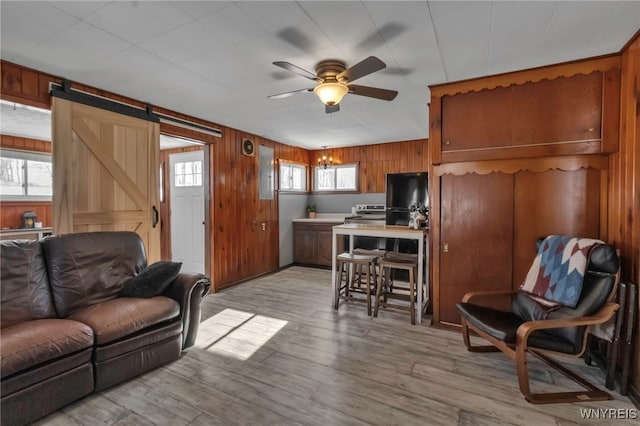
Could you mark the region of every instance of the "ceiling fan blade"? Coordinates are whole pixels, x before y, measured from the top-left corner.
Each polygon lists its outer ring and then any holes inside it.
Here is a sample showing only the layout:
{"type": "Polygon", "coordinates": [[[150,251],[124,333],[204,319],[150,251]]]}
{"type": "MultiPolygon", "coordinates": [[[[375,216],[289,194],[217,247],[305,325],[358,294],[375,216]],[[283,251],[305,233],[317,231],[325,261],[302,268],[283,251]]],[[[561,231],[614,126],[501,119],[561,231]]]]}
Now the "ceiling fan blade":
{"type": "Polygon", "coordinates": [[[277,61],[272,63],[280,67],[304,77],[316,81],[320,81],[320,79],[314,74],[310,72],[285,61],[277,61]]]}
{"type": "Polygon", "coordinates": [[[378,88],[366,86],[352,85],[348,85],[349,93],[357,95],[369,97],[389,101],[394,100],[398,93],[397,91],[378,88]]]}
{"type": "Polygon", "coordinates": [[[386,64],[376,57],[371,56],[356,64],[339,74],[335,77],[339,80],[346,78],[348,82],[352,82],[360,78],[385,68],[386,64]]]}
{"type": "Polygon", "coordinates": [[[279,99],[288,97],[298,93],[305,92],[312,92],[314,88],[306,88],[308,89],[303,89],[282,93],[268,96],[269,99],[279,99]]]}
{"type": "Polygon", "coordinates": [[[340,108],[339,104],[335,104],[335,105],[328,106],[330,105],[325,105],[325,111],[327,114],[337,112],[341,109],[340,108]]]}

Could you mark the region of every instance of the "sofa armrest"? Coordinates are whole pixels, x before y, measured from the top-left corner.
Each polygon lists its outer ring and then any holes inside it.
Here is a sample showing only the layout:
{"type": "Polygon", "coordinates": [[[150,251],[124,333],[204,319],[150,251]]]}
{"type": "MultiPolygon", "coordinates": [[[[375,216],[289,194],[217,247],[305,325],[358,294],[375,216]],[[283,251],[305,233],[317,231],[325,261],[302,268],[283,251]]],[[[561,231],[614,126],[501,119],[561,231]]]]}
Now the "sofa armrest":
{"type": "Polygon", "coordinates": [[[183,324],[183,339],[182,350],[194,345],[197,334],[201,317],[201,301],[209,292],[211,284],[210,280],[207,276],[200,274],[181,273],[165,291],[164,295],[173,299],[179,303],[181,308],[180,313],[183,324]]]}

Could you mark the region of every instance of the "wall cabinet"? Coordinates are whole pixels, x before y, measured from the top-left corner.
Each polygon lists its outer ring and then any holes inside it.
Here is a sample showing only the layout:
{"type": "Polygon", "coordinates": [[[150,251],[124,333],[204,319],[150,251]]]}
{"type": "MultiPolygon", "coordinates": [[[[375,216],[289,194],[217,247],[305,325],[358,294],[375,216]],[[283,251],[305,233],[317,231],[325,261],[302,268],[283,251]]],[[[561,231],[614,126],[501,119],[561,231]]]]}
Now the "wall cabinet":
{"type": "MultiPolygon", "coordinates": [[[[617,57],[604,57],[591,60],[565,64],[453,83],[431,86],[429,191],[430,195],[430,267],[434,325],[457,327],[460,322],[455,306],[467,292],[481,290],[511,290],[519,287],[536,255],[536,239],[552,234],[597,238],[607,241],[608,225],[607,209],[608,203],[609,159],[606,154],[617,151],[620,95],[620,63],[617,57]]],[[[508,309],[509,300],[504,300],[495,308],[508,309]]]]}
{"type": "Polygon", "coordinates": [[[597,72],[586,75],[579,75],[568,78],[564,77],[553,80],[545,80],[532,84],[511,86],[482,91],[442,97],[442,115],[448,118],[442,123],[443,157],[458,155],[469,155],[469,151],[491,150],[538,145],[551,145],[592,142],[594,152],[599,152],[600,148],[602,112],[602,73],[597,72]],[[462,121],[465,125],[459,126],[462,121]]]}
{"type": "MultiPolygon", "coordinates": [[[[300,264],[327,267],[330,267],[332,263],[332,228],[338,223],[299,222],[294,222],[294,262],[300,264]]],[[[342,244],[339,244],[339,252],[342,252],[342,244]]]]}
{"type": "Polygon", "coordinates": [[[455,162],[609,153],[617,151],[619,134],[621,73],[619,59],[609,57],[581,63],[572,63],[461,82],[431,86],[430,121],[430,156],[432,164],[455,162]]]}

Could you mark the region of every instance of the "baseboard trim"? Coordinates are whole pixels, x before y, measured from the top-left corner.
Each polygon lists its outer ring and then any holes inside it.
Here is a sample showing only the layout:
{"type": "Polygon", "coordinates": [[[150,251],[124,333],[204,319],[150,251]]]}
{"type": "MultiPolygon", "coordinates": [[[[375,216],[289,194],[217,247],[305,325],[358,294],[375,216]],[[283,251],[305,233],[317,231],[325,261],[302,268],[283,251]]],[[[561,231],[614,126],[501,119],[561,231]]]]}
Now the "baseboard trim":
{"type": "Polygon", "coordinates": [[[216,287],[215,290],[216,294],[218,292],[249,281],[262,277],[277,273],[290,267],[295,265],[291,264],[289,265],[282,266],[272,270],[266,271],[253,276],[247,277],[240,280],[229,283],[221,287],[216,287]]]}
{"type": "Polygon", "coordinates": [[[640,393],[633,383],[630,383],[630,385],[628,391],[628,396],[632,403],[639,409],[640,409],[640,393]]]}

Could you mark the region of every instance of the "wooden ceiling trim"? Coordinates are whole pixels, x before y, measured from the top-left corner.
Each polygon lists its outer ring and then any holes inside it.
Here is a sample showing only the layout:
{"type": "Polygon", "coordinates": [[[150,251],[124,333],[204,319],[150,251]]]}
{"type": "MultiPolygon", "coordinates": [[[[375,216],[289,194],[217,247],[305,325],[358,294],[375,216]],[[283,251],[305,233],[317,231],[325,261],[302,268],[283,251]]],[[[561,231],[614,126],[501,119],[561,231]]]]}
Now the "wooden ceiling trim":
{"type": "Polygon", "coordinates": [[[590,74],[594,72],[606,72],[613,69],[620,68],[620,54],[615,54],[591,59],[574,61],[557,65],[553,65],[506,73],[449,83],[445,83],[429,86],[432,98],[494,89],[500,87],[506,87],[528,83],[535,83],[544,80],[553,80],[562,77],[570,77],[579,74],[590,74]]]}
{"type": "Polygon", "coordinates": [[[609,166],[609,162],[608,157],[596,154],[590,155],[581,155],[537,158],[533,159],[529,158],[504,160],[486,161],[473,161],[441,164],[433,167],[433,172],[435,176],[440,176],[448,174],[455,175],[464,175],[470,173],[474,173],[482,175],[498,172],[513,174],[523,171],[542,172],[549,170],[575,171],[575,170],[591,168],[601,170],[607,170],[609,166]]]}

